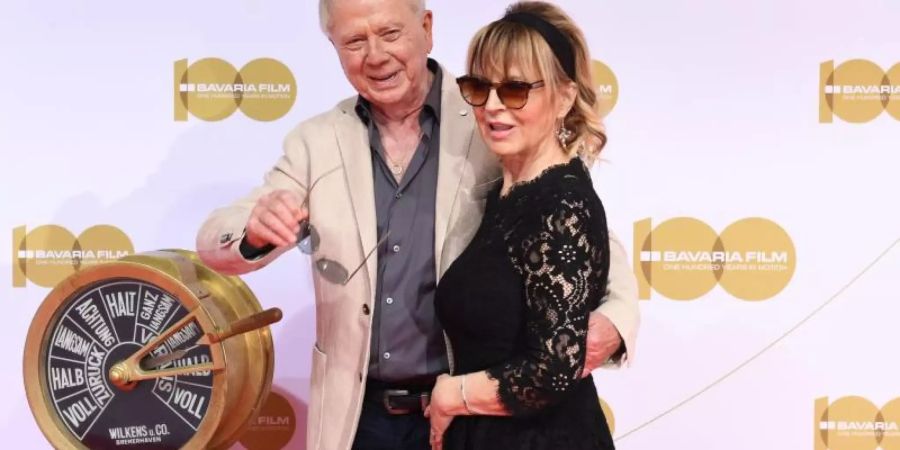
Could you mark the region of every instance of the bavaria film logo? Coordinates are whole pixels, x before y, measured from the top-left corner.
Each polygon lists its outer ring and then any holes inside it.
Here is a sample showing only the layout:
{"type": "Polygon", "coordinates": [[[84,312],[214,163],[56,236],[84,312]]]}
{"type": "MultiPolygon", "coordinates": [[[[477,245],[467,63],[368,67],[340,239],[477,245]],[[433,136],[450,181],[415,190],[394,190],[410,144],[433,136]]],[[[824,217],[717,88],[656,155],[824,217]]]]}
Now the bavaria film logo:
{"type": "Polygon", "coordinates": [[[619,85],[616,76],[608,66],[599,60],[594,60],[592,66],[592,75],[596,93],[597,93],[597,109],[601,117],[605,117],[610,113],[617,103],[619,95],[619,85]]]}
{"type": "Polygon", "coordinates": [[[849,123],[863,123],[873,120],[885,111],[895,119],[900,120],[900,62],[885,72],[879,65],[865,59],[855,59],[844,62],[835,68],[834,61],[826,61],[820,65],[819,110],[819,123],[832,123],[834,115],[849,123]]]}
{"type": "Polygon", "coordinates": [[[290,403],[284,396],[272,391],[256,418],[250,424],[246,432],[240,438],[241,444],[249,450],[279,450],[285,447],[291,440],[295,432],[297,425],[296,415],[294,409],[290,403]]]}
{"type": "Polygon", "coordinates": [[[133,245],[129,237],[121,230],[111,225],[96,225],[85,230],[77,237],[64,227],[57,225],[42,225],[28,232],[24,225],[13,229],[13,287],[25,287],[28,280],[41,287],[51,288],[77,271],[89,266],[112,261],[134,253],[133,245]]]}
{"type": "Polygon", "coordinates": [[[846,396],[829,403],[827,396],[815,400],[814,425],[814,450],[874,450],[880,447],[883,450],[900,450],[900,398],[893,399],[880,409],[868,399],[857,396],[846,396]]]}
{"type": "Polygon", "coordinates": [[[742,300],[757,301],[769,299],[784,289],[791,279],[796,267],[796,253],[792,239],[781,226],[765,218],[747,218],[734,222],[719,233],[703,221],[688,217],[678,217],[663,222],[653,228],[649,218],[634,223],[634,270],[638,281],[639,299],[650,299],[651,287],[658,293],[673,300],[694,300],[706,294],[718,284],[730,294],[742,300]]]}
{"type": "Polygon", "coordinates": [[[225,119],[239,109],[247,116],[258,121],[272,121],[283,117],[293,106],[297,93],[296,82],[292,73],[282,62],[269,58],[262,58],[251,61],[238,70],[227,61],[217,58],[205,58],[188,65],[187,58],[174,62],[174,116],[176,121],[188,121],[188,112],[198,118],[208,121],[217,121],[225,119]]]}

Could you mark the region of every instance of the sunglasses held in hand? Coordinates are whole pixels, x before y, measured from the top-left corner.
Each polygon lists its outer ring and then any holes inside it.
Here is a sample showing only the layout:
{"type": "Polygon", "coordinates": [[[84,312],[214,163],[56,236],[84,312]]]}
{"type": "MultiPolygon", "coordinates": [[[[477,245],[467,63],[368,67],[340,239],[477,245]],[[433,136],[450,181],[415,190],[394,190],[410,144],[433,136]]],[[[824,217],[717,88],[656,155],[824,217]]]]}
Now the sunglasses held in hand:
{"type": "MultiPolygon", "coordinates": [[[[345,266],[338,262],[325,257],[320,257],[315,260],[315,269],[328,281],[335,284],[346,285],[361,268],[380,245],[385,242],[390,233],[389,229],[365,256],[362,262],[351,272],[345,266]]],[[[303,253],[311,256],[318,252],[321,244],[321,237],[316,229],[307,218],[299,223],[300,227],[297,237],[296,247],[303,253]]],[[[302,207],[306,208],[312,191],[321,179],[339,168],[335,168],[326,172],[312,183],[303,202],[302,207]]]]}
{"type": "MultiPolygon", "coordinates": [[[[316,270],[327,280],[332,283],[342,285],[346,285],[352,278],[364,265],[369,258],[381,244],[385,242],[390,233],[389,229],[365,256],[363,260],[352,272],[348,272],[347,268],[340,263],[322,256],[315,261],[316,270]]],[[[321,240],[319,234],[313,225],[307,220],[300,221],[300,230],[297,236],[297,247],[303,254],[312,255],[318,252],[321,240]]]]}

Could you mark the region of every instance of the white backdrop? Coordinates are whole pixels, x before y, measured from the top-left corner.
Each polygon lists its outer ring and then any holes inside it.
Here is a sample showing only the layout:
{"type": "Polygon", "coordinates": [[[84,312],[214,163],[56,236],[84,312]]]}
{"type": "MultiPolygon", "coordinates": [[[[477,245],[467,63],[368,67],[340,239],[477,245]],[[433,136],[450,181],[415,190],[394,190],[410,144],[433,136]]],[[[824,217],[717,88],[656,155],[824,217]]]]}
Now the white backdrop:
{"type": "MultiPolygon", "coordinates": [[[[820,63],[866,59],[887,71],[900,61],[900,3],[884,0],[619,2],[571,0],[558,2],[583,27],[595,58],[610,66],[619,83],[618,103],[606,119],[610,143],[593,175],[613,229],[634,254],[634,223],[650,217],[653,227],[678,216],[699,219],[717,232],[746,217],[762,217],[784,228],[796,252],[793,275],[780,293],[761,301],[745,301],[718,287],[691,301],[675,301],[657,292],[641,302],[642,325],[631,369],[595,373],[599,393],[613,410],[619,449],[818,449],[815,399],[861,396],[879,409],[900,397],[897,320],[900,315],[900,215],[897,197],[900,192],[900,120],[886,113],[863,123],[820,123],[820,63]]],[[[4,89],[0,120],[0,232],[55,223],[77,233],[99,223],[122,228],[138,251],[177,247],[193,249],[196,230],[209,211],[249,191],[278,157],[283,136],[296,124],[352,94],[331,45],[319,32],[316,1],[96,2],[7,2],[0,17],[0,84],[4,89]],[[173,120],[173,63],[219,56],[238,68],[255,58],[271,57],[287,65],[297,81],[297,100],[290,112],[278,120],[260,123],[238,112],[219,122],[173,120]]],[[[263,304],[283,308],[286,318],[273,328],[277,357],[275,387],[292,402],[299,428],[286,448],[304,449],[303,426],[315,313],[307,258],[292,251],[266,269],[243,277],[263,304]]],[[[49,289],[39,286],[12,287],[12,259],[0,259],[0,300],[3,310],[0,385],[0,434],[10,448],[49,448],[29,412],[20,371],[24,340],[32,316],[49,289]]],[[[501,15],[506,2],[477,0],[433,0],[436,59],[459,74],[468,42],[476,29],[501,15]]],[[[831,444],[831,450],[875,448],[876,440],[862,437],[858,444],[831,444]]],[[[0,254],[15,256],[12,239],[0,239],[0,254]]],[[[886,426],[900,421],[900,414],[884,412],[886,426]]],[[[888,431],[883,448],[900,448],[888,431]]],[[[852,424],[860,418],[830,418],[852,424]]],[[[885,85],[900,85],[899,75],[885,85]]]]}

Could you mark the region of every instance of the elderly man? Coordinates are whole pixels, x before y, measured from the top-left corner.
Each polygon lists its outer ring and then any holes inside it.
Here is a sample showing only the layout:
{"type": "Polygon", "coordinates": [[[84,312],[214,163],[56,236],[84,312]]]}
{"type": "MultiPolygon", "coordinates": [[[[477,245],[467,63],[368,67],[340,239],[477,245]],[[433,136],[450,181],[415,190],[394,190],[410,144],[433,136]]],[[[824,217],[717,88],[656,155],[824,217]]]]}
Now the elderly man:
{"type": "MultiPolygon", "coordinates": [[[[500,175],[497,163],[477,134],[471,109],[462,99],[452,76],[428,56],[432,48],[432,13],[425,9],[424,0],[320,0],[321,28],[334,45],[346,76],[359,95],[342,101],[333,109],[299,124],[285,139],[284,152],[259,188],[231,205],[214,211],[198,233],[197,250],[205,263],[222,273],[241,274],[262,268],[296,244],[298,233],[312,235],[304,250],[312,254],[316,304],[316,344],[312,350],[312,369],[308,416],[307,449],[428,449],[429,424],[421,412],[436,376],[449,370],[444,338],[433,309],[433,294],[439,278],[472,238],[483,210],[486,187],[500,175]]],[[[632,352],[639,319],[634,282],[622,244],[612,241],[609,299],[592,315],[586,371],[604,363],[622,364],[632,352]]]]}

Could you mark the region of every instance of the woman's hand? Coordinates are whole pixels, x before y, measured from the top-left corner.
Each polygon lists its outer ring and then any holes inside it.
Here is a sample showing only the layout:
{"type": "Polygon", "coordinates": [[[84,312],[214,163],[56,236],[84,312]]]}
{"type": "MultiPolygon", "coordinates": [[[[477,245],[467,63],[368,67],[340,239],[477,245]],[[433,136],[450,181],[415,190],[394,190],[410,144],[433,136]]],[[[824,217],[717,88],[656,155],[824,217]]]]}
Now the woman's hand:
{"type": "Polygon", "coordinates": [[[425,417],[430,419],[430,442],[433,450],[442,450],[444,434],[455,416],[461,413],[460,406],[465,411],[461,395],[461,378],[443,374],[438,377],[432,392],[429,406],[425,409],[425,417]]]}

